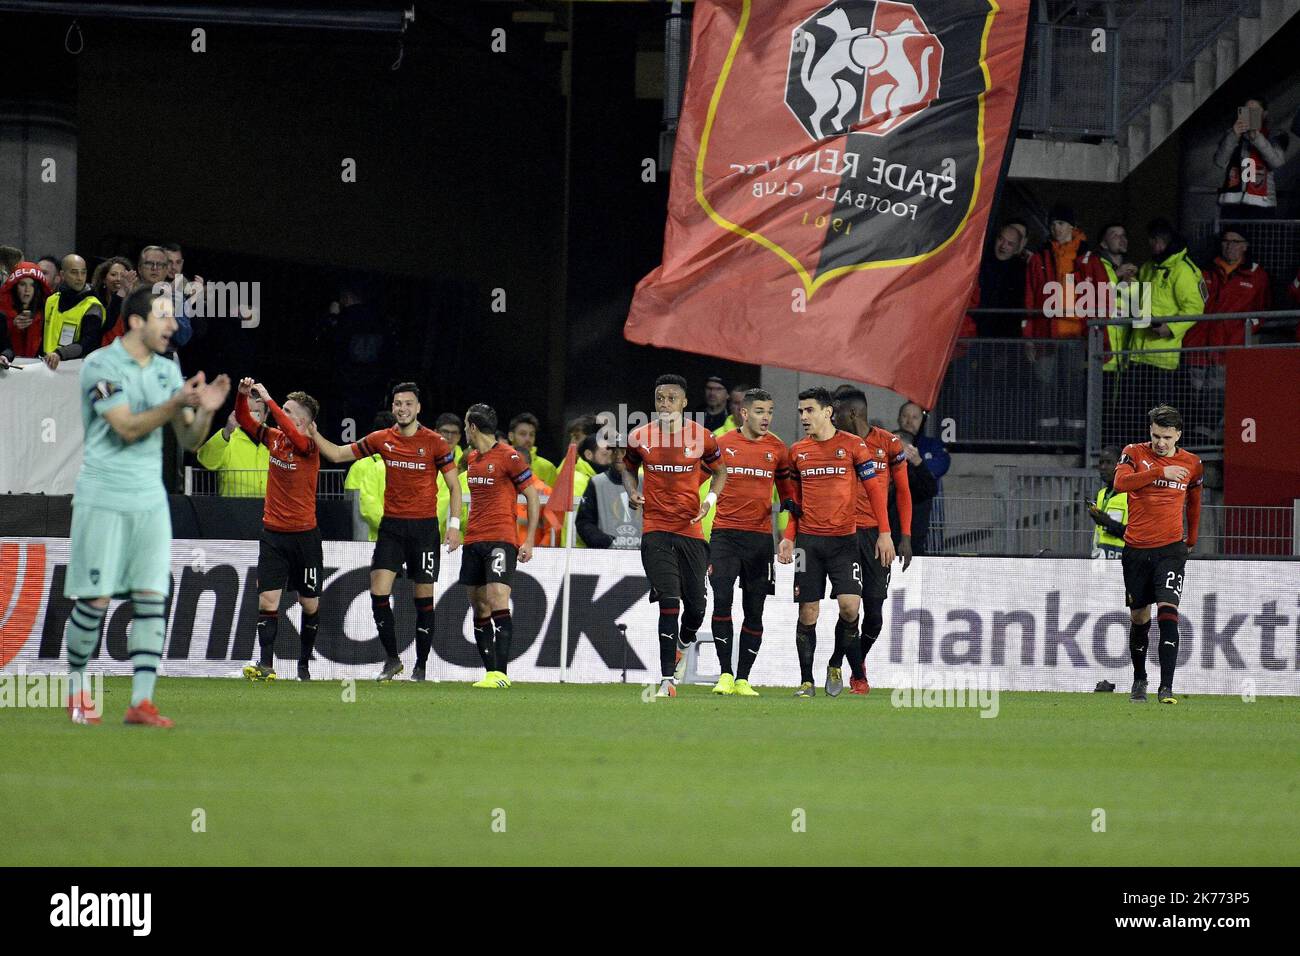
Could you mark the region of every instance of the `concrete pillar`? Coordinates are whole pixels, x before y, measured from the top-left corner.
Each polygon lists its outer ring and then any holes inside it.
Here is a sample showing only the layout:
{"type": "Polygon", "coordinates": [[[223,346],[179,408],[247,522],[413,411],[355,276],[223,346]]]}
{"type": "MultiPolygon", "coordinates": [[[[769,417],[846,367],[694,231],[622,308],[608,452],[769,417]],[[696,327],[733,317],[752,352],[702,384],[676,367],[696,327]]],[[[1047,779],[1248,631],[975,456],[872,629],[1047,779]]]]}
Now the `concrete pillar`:
{"type": "Polygon", "coordinates": [[[76,230],[77,134],[74,110],[64,106],[50,103],[21,103],[0,99],[0,243],[13,245],[23,250],[25,257],[33,261],[44,255],[62,256],[75,250],[76,230]]]}

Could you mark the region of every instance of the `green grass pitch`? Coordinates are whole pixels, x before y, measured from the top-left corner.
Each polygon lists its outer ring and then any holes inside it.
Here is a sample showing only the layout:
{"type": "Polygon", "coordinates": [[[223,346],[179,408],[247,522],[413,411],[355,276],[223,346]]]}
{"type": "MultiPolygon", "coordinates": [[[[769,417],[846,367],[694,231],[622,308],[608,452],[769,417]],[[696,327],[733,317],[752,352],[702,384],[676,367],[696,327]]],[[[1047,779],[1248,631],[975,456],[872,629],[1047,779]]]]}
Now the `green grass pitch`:
{"type": "Polygon", "coordinates": [[[1176,706],[1130,704],[1124,694],[1002,693],[997,718],[981,718],[977,709],[895,709],[883,687],[864,697],[794,701],[786,689],[763,688],[761,699],[718,698],[701,687],[684,688],[678,699],[643,702],[641,685],[517,685],[508,692],[442,684],[356,682],[354,702],[345,702],[340,682],[251,684],[229,680],[162,678],[158,694],[162,711],[178,721],[174,731],[122,726],[130,680],[108,679],[103,725],[74,727],[58,709],[0,711],[0,780],[6,837],[0,847],[0,865],[387,864],[874,864],[1295,865],[1300,863],[1300,731],[1294,698],[1188,697],[1176,706]],[[1097,809],[1104,811],[1105,832],[1095,832],[1097,809]],[[198,809],[207,829],[195,833],[198,809]]]}

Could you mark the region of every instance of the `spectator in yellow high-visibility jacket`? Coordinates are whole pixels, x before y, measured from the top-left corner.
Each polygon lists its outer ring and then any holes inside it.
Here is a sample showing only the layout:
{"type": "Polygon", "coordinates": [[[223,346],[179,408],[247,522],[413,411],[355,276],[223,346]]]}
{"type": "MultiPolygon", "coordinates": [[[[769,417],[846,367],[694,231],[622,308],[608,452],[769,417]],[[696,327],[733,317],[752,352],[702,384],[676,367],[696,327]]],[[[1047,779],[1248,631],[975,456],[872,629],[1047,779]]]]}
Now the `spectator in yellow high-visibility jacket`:
{"type": "MultiPolygon", "coordinates": [[[[198,450],[197,457],[200,464],[206,469],[217,473],[218,494],[229,497],[265,497],[267,473],[269,463],[269,450],[265,445],[255,442],[239,427],[233,409],[223,429],[213,434],[198,450]]],[[[259,422],[265,421],[266,407],[260,399],[250,394],[248,401],[250,413],[259,422]]]]}
{"type": "MultiPolygon", "coordinates": [[[[348,468],[344,483],[344,490],[358,490],[358,508],[361,517],[367,527],[369,541],[376,541],[378,528],[383,516],[383,505],[386,486],[386,466],[380,454],[358,459],[348,468]]],[[[397,419],[390,411],[381,411],[376,416],[370,432],[391,428],[397,419]]]]}

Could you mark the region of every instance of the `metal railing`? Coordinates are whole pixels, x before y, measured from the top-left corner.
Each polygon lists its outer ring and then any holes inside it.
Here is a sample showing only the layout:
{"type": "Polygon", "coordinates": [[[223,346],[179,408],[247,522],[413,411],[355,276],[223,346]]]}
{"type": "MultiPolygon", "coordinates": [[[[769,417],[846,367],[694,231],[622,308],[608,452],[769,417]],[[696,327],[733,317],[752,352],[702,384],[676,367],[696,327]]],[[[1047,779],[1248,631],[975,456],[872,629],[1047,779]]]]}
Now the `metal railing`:
{"type": "MultiPolygon", "coordinates": [[[[214,471],[188,466],[185,470],[184,494],[194,496],[251,497],[260,498],[265,496],[267,471],[259,469],[226,469],[214,471]]],[[[346,470],[334,469],[322,469],[318,474],[317,497],[325,499],[343,499],[346,470]]]]}
{"type": "MultiPolygon", "coordinates": [[[[1101,484],[1095,479],[1091,495],[1077,498],[1023,498],[1000,495],[944,497],[942,525],[930,528],[928,554],[950,556],[973,555],[981,556],[1018,555],[1087,557],[1094,555],[1094,525],[1086,507],[1101,484]]],[[[1195,554],[1216,557],[1300,557],[1300,502],[1291,507],[1235,506],[1212,504],[1203,505],[1195,554]]]]}
{"type": "Polygon", "coordinates": [[[1040,3],[1025,64],[1025,87],[1020,116],[1020,129],[1035,132],[1116,140],[1124,137],[1128,123],[1169,85],[1187,76],[1197,55],[1238,18],[1259,16],[1260,0],[1094,0],[1090,2],[1040,3]]]}

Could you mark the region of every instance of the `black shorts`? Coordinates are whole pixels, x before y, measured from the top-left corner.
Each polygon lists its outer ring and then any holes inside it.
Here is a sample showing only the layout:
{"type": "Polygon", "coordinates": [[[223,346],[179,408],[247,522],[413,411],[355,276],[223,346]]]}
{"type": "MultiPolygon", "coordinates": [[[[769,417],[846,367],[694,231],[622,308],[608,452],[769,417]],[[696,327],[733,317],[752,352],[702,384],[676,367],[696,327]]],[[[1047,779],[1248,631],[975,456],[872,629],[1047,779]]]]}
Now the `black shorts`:
{"type": "Polygon", "coordinates": [[[410,519],[384,516],[379,526],[371,564],[371,570],[383,569],[398,573],[405,567],[407,577],[414,583],[432,583],[438,580],[440,564],[440,547],[439,523],[437,518],[410,519]]]}
{"type": "Polygon", "coordinates": [[[1167,603],[1178,607],[1183,587],[1184,570],[1188,552],[1186,544],[1180,541],[1156,548],[1137,548],[1126,545],[1121,561],[1126,593],[1126,605],[1131,608],[1149,607],[1152,603],[1167,603]]]}
{"type": "Polygon", "coordinates": [[[864,571],[863,594],[865,598],[875,601],[883,601],[887,598],[892,566],[882,566],[876,557],[875,551],[879,536],[879,527],[858,528],[856,533],[862,566],[864,571]]]}
{"type": "Polygon", "coordinates": [[[715,592],[731,593],[738,578],[743,591],[768,595],[775,592],[772,534],[768,533],[728,529],[714,529],[709,544],[708,578],[715,592]]]}
{"type": "Polygon", "coordinates": [[[650,583],[649,600],[653,603],[662,598],[680,599],[685,604],[703,609],[705,602],[705,580],[709,554],[709,545],[701,539],[664,531],[644,533],[641,543],[642,564],[650,583]]]}
{"type": "Polygon", "coordinates": [[[320,597],[323,571],[322,536],[319,528],[298,532],[280,532],[269,530],[264,527],[260,535],[257,577],[259,592],[282,590],[296,591],[299,597],[320,597]]]}
{"type": "Polygon", "coordinates": [[[862,572],[857,533],[841,536],[826,536],[798,533],[795,539],[795,569],[793,598],[800,603],[821,601],[825,594],[825,580],[829,578],[831,585],[830,598],[845,594],[862,595],[862,572]]]}
{"type": "Polygon", "coordinates": [[[459,583],[468,586],[482,586],[488,584],[503,584],[510,587],[517,561],[518,547],[515,543],[502,541],[481,541],[461,546],[462,553],[459,583]]]}

